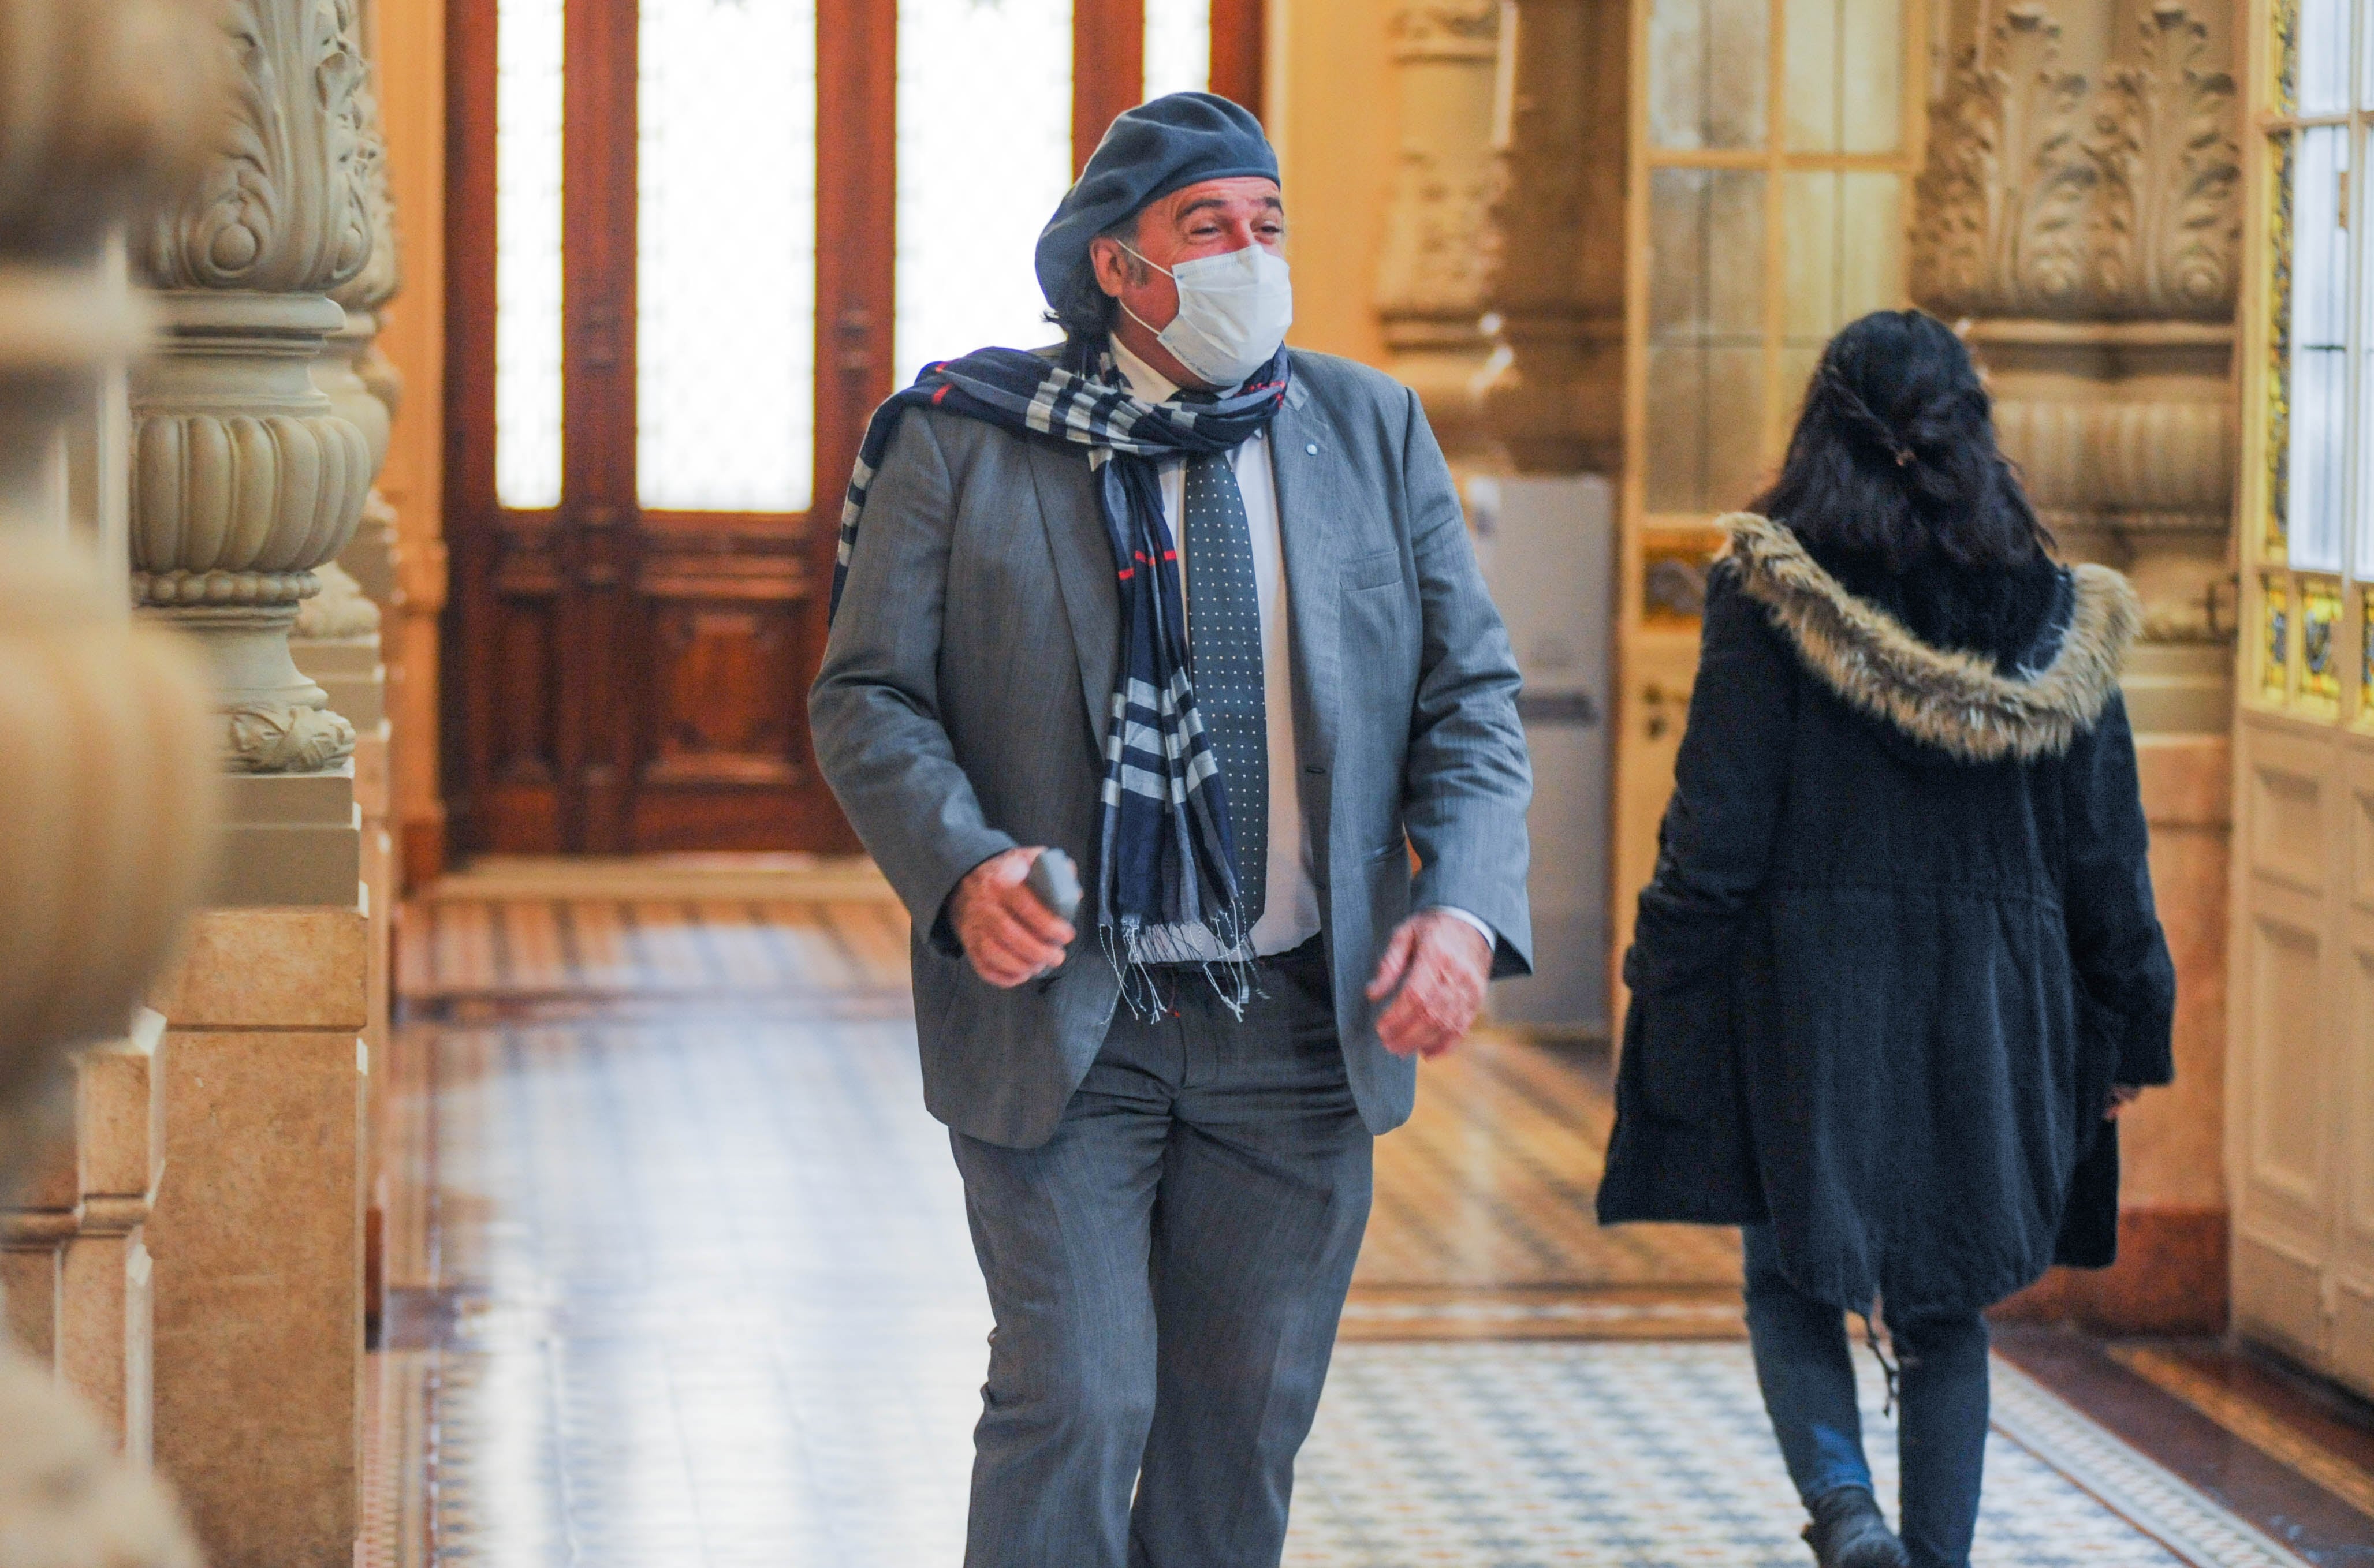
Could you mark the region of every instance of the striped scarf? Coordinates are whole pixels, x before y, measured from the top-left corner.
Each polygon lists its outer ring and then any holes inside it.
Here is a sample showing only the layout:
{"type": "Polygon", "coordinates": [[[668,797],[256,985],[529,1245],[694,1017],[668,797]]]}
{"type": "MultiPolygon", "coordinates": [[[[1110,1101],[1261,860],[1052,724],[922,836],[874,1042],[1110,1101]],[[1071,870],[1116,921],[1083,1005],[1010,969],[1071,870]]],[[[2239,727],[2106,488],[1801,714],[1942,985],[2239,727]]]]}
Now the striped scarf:
{"type": "Polygon", "coordinates": [[[1233,957],[1205,969],[1222,998],[1240,1010],[1250,994],[1251,975],[1225,782],[1198,714],[1186,644],[1177,552],[1163,509],[1158,466],[1167,459],[1228,452],[1268,426],[1285,399],[1288,373],[1286,349],[1239,389],[1206,404],[1149,404],[1132,395],[1106,345],[1074,342],[1054,357],[995,347],[926,367],[914,384],[880,405],[869,423],[845,502],[831,603],[837,609],[857,540],[867,493],[904,412],[921,405],[982,420],[1021,437],[1086,449],[1116,571],[1120,603],[1121,656],[1105,755],[1095,882],[1099,935],[1134,1012],[1151,1017],[1164,1003],[1147,965],[1191,961],[1215,951],[1233,957]]]}

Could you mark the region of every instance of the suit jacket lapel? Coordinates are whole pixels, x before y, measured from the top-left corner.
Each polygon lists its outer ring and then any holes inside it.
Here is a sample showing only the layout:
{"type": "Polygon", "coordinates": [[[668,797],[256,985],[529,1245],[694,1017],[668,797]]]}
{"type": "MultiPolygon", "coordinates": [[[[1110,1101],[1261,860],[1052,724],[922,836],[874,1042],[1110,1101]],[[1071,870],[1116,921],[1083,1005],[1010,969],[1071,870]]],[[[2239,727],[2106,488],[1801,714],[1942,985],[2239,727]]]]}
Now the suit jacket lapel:
{"type": "Polygon", "coordinates": [[[1119,662],[1119,597],[1110,545],[1098,508],[1095,480],[1081,459],[1034,441],[1026,443],[1029,470],[1061,597],[1075,644],[1082,694],[1098,757],[1103,755],[1119,662]]]}
{"type": "Polygon", "coordinates": [[[1297,708],[1297,729],[1302,766],[1332,768],[1337,731],[1338,696],[1343,685],[1339,636],[1340,544],[1334,536],[1335,520],[1344,514],[1344,450],[1330,422],[1298,380],[1272,427],[1271,446],[1287,579],[1297,708]]]}

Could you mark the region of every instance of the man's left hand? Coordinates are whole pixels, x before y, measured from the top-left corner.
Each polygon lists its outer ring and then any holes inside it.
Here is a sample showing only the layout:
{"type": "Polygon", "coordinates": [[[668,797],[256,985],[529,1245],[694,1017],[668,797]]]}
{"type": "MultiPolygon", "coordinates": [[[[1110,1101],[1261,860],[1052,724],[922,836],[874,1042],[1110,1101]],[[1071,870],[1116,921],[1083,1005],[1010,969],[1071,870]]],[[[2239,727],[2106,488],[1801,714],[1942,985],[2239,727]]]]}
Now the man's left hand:
{"type": "Polygon", "coordinates": [[[1366,994],[1372,1003],[1394,996],[1377,1024],[1383,1045],[1397,1054],[1433,1058],[1461,1042],[1480,1011],[1490,973],[1492,946],[1474,926],[1440,909],[1414,914],[1395,930],[1366,994]]]}

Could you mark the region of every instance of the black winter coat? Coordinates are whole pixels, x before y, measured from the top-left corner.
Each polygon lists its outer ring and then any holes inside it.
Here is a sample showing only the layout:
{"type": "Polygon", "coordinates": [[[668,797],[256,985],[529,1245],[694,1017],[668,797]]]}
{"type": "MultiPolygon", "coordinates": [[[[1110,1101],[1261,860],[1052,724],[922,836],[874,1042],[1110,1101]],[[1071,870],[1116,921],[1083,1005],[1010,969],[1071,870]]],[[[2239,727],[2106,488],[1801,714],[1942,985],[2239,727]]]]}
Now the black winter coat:
{"type": "Polygon", "coordinates": [[[1710,580],[1701,658],[1654,878],[1639,900],[1613,1135],[1598,1204],[1602,1222],[1774,1223],[1790,1280],[1813,1296],[1866,1313],[1879,1293],[1895,1314],[1983,1307],[2034,1281],[2052,1261],[2102,1267],[2114,1256],[2118,1179],[2115,1127],[2102,1117],[2111,1085],[2168,1082],[2174,972],[2153,905],[2132,733],[2117,687],[2118,668],[2141,616],[2124,579],[2095,566],[2056,574],[2057,602],[2033,645],[2007,661],[1928,647],[1881,608],[1849,593],[1783,526],[1743,513],[1710,580]]]}

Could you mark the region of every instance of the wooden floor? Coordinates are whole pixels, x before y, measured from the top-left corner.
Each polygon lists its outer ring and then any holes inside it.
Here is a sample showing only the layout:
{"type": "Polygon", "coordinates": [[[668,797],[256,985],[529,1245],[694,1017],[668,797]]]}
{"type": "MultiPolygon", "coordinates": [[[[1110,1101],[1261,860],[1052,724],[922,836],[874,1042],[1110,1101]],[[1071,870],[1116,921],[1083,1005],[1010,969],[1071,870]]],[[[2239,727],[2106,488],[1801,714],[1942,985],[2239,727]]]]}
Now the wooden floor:
{"type": "MultiPolygon", "coordinates": [[[[1736,1241],[1727,1233],[1683,1227],[1599,1228],[1590,1216],[1611,1115],[1604,1055],[1486,1030],[1452,1057],[1424,1066],[1417,1112],[1408,1126],[1378,1143],[1376,1203],[1345,1326],[1347,1338],[1726,1336],[1739,1333],[1736,1241]]],[[[797,876],[746,899],[649,896],[440,897],[405,910],[398,979],[408,1018],[419,1023],[537,1024],[523,1050],[571,1049],[570,1019],[676,1016],[723,1010],[790,1021],[907,1018],[907,919],[896,900],[837,872],[829,897],[800,898],[797,876]]],[[[478,1070],[457,1055],[448,1071],[478,1070]]]]}

